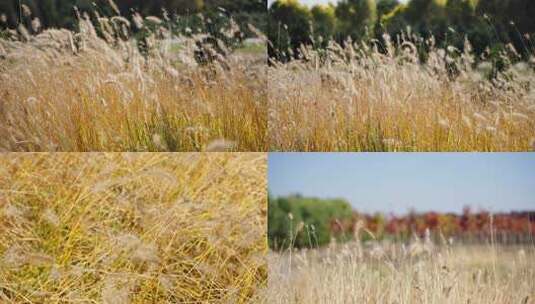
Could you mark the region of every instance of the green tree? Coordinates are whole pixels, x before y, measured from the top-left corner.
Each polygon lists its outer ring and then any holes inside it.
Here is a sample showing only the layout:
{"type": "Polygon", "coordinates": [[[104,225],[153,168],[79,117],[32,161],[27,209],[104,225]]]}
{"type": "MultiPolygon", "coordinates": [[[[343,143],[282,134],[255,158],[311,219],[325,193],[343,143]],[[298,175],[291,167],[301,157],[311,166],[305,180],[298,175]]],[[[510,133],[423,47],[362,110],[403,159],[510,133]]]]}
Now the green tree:
{"type": "Polygon", "coordinates": [[[138,11],[144,15],[161,15],[162,9],[164,8],[172,14],[180,14],[178,15],[192,14],[196,13],[201,10],[204,6],[204,0],[153,0],[149,1],[141,0],[135,0],[131,1],[125,0],[118,0],[117,3],[121,9],[121,11],[125,12],[132,8],[138,11]]]}
{"type": "Polygon", "coordinates": [[[531,0],[479,0],[476,7],[476,14],[480,16],[485,16],[486,25],[492,32],[495,38],[492,44],[501,44],[513,42],[516,48],[526,54],[535,52],[533,48],[532,43],[525,35],[527,34],[531,35],[535,34],[535,24],[534,20],[535,12],[535,2],[531,0]]]}
{"type": "Polygon", "coordinates": [[[411,0],[408,4],[407,8],[405,12],[407,21],[411,24],[414,29],[423,36],[435,35],[440,41],[446,32],[448,27],[445,8],[446,0],[411,0]]]}
{"type": "MultiPolygon", "coordinates": [[[[266,16],[266,8],[267,4],[266,0],[153,0],[149,1],[143,0],[114,0],[121,12],[125,16],[130,16],[132,10],[138,11],[143,15],[161,15],[164,7],[170,14],[188,15],[192,15],[198,12],[210,10],[219,12],[219,6],[244,24],[248,22],[258,25],[259,23],[265,30],[266,16]]],[[[19,3],[26,5],[32,10],[32,17],[38,17],[45,27],[74,27],[73,8],[75,5],[82,11],[91,11],[96,10],[102,15],[112,14],[108,0],[0,0],[0,14],[5,14],[8,19],[8,23],[10,27],[16,26],[19,18],[19,3]]]]}
{"type": "Polygon", "coordinates": [[[448,31],[448,35],[446,38],[446,44],[453,45],[460,49],[464,48],[465,39],[476,26],[477,24],[477,20],[475,14],[475,8],[470,0],[448,0],[448,1],[445,7],[446,12],[447,22],[453,31],[448,31]]]}
{"type": "Polygon", "coordinates": [[[399,4],[399,0],[378,0],[377,3],[377,15],[379,20],[382,16],[383,16],[388,14],[394,10],[399,4]]]}
{"type": "Polygon", "coordinates": [[[333,38],[336,28],[336,22],[335,7],[332,5],[317,5],[311,8],[311,13],[313,22],[313,26],[314,38],[317,43],[321,38],[325,43],[333,38]]]}
{"type": "MultiPolygon", "coordinates": [[[[306,198],[299,196],[291,196],[289,197],[282,197],[277,199],[269,198],[268,221],[268,235],[270,247],[276,249],[283,249],[292,245],[297,248],[321,246],[329,243],[332,237],[336,237],[331,233],[331,225],[334,220],[344,221],[351,220],[353,213],[351,206],[344,200],[337,199],[331,200],[324,200],[313,198],[306,198]]],[[[347,236],[340,235],[336,235],[346,240],[347,236]]]]}
{"type": "Polygon", "coordinates": [[[377,18],[374,33],[375,38],[379,39],[379,41],[382,41],[382,36],[386,31],[384,22],[385,18],[395,10],[400,4],[398,0],[378,0],[377,5],[377,18]]]}
{"type": "MultiPolygon", "coordinates": [[[[165,5],[171,12],[176,13],[181,15],[191,13],[195,13],[201,11],[204,6],[204,1],[202,0],[167,0],[165,4],[165,5]]],[[[146,1],[149,2],[153,2],[151,1],[146,1]]]]}
{"type": "Polygon", "coordinates": [[[373,34],[377,19],[377,6],[375,0],[342,0],[338,5],[335,12],[339,22],[339,31],[342,36],[349,36],[354,39],[363,39],[367,33],[373,34]]]}
{"type": "Polygon", "coordinates": [[[406,14],[407,6],[404,4],[400,4],[389,13],[381,17],[381,23],[385,31],[391,35],[394,36],[405,30],[408,25],[410,25],[409,21],[406,18],[406,14]]]}
{"type": "Polygon", "coordinates": [[[306,6],[302,5],[296,0],[278,0],[273,3],[269,9],[268,14],[268,37],[271,43],[268,49],[271,57],[275,57],[282,61],[289,58],[301,44],[310,44],[310,25],[312,18],[310,11],[306,6]]]}

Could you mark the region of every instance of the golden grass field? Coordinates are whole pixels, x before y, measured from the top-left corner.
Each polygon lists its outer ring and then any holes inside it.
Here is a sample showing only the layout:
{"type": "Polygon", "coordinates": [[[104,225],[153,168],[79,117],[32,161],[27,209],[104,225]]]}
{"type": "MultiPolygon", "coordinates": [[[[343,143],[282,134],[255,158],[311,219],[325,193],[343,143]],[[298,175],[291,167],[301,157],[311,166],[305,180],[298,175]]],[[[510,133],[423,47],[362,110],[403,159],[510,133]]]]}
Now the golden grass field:
{"type": "Polygon", "coordinates": [[[258,153],[183,153],[179,154],[159,153],[103,153],[31,154],[0,154],[0,303],[241,303],[254,302],[267,279],[266,251],[267,165],[266,155],[258,153]]]}
{"type": "Polygon", "coordinates": [[[332,245],[328,248],[277,253],[273,252],[269,254],[269,288],[267,292],[268,303],[317,303],[342,304],[349,303],[414,304],[420,303],[439,304],[449,303],[492,304],[535,304],[535,246],[508,246],[473,245],[429,246],[413,243],[405,248],[397,244],[380,243],[366,246],[356,243],[332,245]]]}
{"type": "MultiPolygon", "coordinates": [[[[63,151],[67,152],[92,151],[116,152],[127,151],[267,151],[267,93],[265,67],[265,52],[257,51],[253,52],[225,49],[223,54],[213,54],[214,60],[207,64],[199,64],[194,57],[200,46],[196,44],[202,37],[178,37],[168,32],[165,27],[153,24],[163,22],[155,17],[143,18],[136,14],[138,31],[145,31],[147,38],[142,42],[149,46],[145,54],[135,45],[141,42],[130,36],[136,27],[123,17],[102,18],[94,25],[87,17],[79,19],[79,29],[75,32],[63,29],[49,29],[37,35],[30,35],[24,30],[8,32],[13,37],[0,39],[0,151],[63,151]]],[[[209,44],[205,52],[215,52],[209,44]]]]}
{"type": "Polygon", "coordinates": [[[475,57],[467,43],[464,52],[449,46],[446,50],[433,47],[432,40],[425,42],[432,47],[425,64],[417,57],[417,47],[409,39],[396,48],[386,37],[385,52],[380,52],[368,45],[355,43],[342,46],[333,42],[325,52],[321,53],[302,46],[302,58],[286,63],[273,62],[268,71],[269,94],[269,131],[270,151],[509,151],[532,151],[535,147],[535,56],[528,62],[518,61],[517,53],[501,54],[507,68],[491,81],[487,76],[493,72],[492,62],[485,61],[475,64],[475,57]]]}

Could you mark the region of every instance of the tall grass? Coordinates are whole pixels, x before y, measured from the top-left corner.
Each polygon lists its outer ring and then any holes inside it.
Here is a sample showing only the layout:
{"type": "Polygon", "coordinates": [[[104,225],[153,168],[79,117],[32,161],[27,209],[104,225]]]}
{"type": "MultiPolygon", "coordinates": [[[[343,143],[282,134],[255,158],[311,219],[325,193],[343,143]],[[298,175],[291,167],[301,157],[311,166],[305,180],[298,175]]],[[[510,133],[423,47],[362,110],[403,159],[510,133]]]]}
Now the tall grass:
{"type": "Polygon", "coordinates": [[[116,153],[18,154],[0,154],[0,303],[17,303],[239,303],[254,302],[267,279],[266,252],[266,156],[262,154],[200,153],[187,154],[149,153],[116,153]]]}
{"type": "Polygon", "coordinates": [[[523,62],[511,45],[497,57],[476,58],[468,42],[462,51],[452,46],[443,49],[435,46],[433,38],[427,39],[406,35],[395,44],[385,35],[383,43],[356,43],[349,41],[342,46],[332,41],[326,49],[315,50],[311,47],[301,47],[299,58],[286,63],[273,62],[268,71],[269,94],[269,138],[271,150],[280,151],[530,151],[535,148],[535,55],[523,62]]]}
{"type": "MultiPolygon", "coordinates": [[[[265,70],[265,53],[244,54],[212,36],[204,34],[183,35],[168,31],[169,21],[150,16],[145,18],[135,14],[131,20],[120,16],[79,16],[76,32],[63,29],[27,29],[20,25],[18,29],[5,32],[0,40],[0,151],[210,151],[211,143],[225,141],[227,145],[219,146],[219,150],[232,151],[267,151],[267,94],[265,70]]],[[[223,35],[234,36],[241,29],[233,27],[221,29],[223,35]]]]}
{"type": "Polygon", "coordinates": [[[494,244],[482,245],[443,245],[417,240],[407,245],[388,243],[370,243],[363,245],[359,243],[333,244],[328,248],[312,250],[291,251],[269,254],[269,288],[267,292],[268,303],[383,303],[387,304],[402,303],[406,304],[419,303],[470,303],[474,304],[535,303],[535,284],[532,279],[535,275],[535,249],[532,245],[520,246],[502,246],[494,244]]]}

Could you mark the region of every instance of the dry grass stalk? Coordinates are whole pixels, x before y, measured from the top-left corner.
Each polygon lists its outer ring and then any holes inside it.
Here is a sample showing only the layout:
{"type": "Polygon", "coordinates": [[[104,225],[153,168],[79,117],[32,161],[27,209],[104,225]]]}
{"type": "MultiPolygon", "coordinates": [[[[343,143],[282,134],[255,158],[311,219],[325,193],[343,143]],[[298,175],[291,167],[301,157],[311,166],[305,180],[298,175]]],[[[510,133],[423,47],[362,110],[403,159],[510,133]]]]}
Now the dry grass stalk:
{"type": "Polygon", "coordinates": [[[0,303],[98,302],[103,303],[239,303],[254,302],[267,278],[266,253],[266,155],[257,153],[239,154],[224,153],[174,154],[163,153],[77,154],[5,154],[0,157],[0,303]]]}
{"type": "Polygon", "coordinates": [[[521,62],[514,64],[506,54],[502,55],[504,61],[509,63],[508,68],[499,74],[491,81],[486,78],[492,71],[492,64],[484,61],[474,67],[475,59],[467,43],[464,53],[450,46],[446,50],[433,47],[431,42],[422,42],[431,45],[428,62],[422,63],[415,51],[416,47],[411,41],[419,39],[407,40],[397,48],[391,45],[387,36],[386,54],[365,45],[354,43],[341,46],[333,42],[324,53],[302,47],[302,58],[285,64],[275,63],[268,69],[269,97],[269,137],[271,150],[284,151],[531,151],[535,136],[535,65],[521,62]]]}
{"type": "Polygon", "coordinates": [[[535,248],[531,246],[493,247],[482,245],[455,245],[451,247],[442,247],[419,241],[413,243],[406,247],[399,244],[378,243],[367,246],[361,255],[361,244],[338,244],[337,249],[308,250],[269,254],[269,287],[266,294],[267,303],[331,303],[335,304],[356,303],[404,303],[408,304],[425,303],[468,303],[477,304],[532,303],[526,301],[535,298],[535,284],[532,279],[535,275],[535,248]],[[489,254],[492,250],[497,254],[489,254]]]}
{"type": "Polygon", "coordinates": [[[235,142],[232,151],[267,151],[267,95],[265,66],[257,56],[228,50],[223,54],[215,52],[206,40],[208,35],[178,36],[170,33],[164,24],[158,24],[157,17],[135,18],[146,38],[132,38],[135,25],[120,15],[109,18],[100,17],[95,25],[86,14],[79,19],[79,31],[73,32],[63,29],[48,29],[35,36],[16,34],[10,39],[0,39],[0,151],[204,151],[211,142],[221,139],[235,142]],[[199,54],[207,54],[214,51],[208,63],[201,64],[199,54]]]}

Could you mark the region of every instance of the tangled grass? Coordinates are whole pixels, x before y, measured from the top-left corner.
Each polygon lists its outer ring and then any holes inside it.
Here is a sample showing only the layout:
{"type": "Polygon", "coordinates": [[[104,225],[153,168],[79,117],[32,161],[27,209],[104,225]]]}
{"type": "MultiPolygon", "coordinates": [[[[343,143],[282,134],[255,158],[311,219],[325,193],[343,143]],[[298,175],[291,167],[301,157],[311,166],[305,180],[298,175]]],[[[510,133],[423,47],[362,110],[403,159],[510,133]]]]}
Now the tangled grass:
{"type": "Polygon", "coordinates": [[[424,40],[418,37],[405,37],[394,46],[386,35],[384,46],[347,42],[344,46],[331,42],[326,50],[315,50],[310,47],[301,47],[301,57],[288,63],[273,62],[268,71],[269,95],[269,137],[271,151],[530,151],[535,148],[535,55],[528,62],[522,61],[512,46],[496,60],[476,58],[467,42],[463,51],[451,46],[445,49],[435,47],[433,39],[424,40]],[[428,50],[426,63],[422,62],[420,51],[424,47],[428,50]],[[498,72],[498,60],[504,69],[498,72]]]}
{"type": "Polygon", "coordinates": [[[269,254],[269,286],[268,293],[269,303],[390,303],[462,303],[485,304],[518,303],[530,304],[535,302],[535,284],[532,279],[535,275],[535,248],[531,246],[461,245],[441,246],[419,242],[406,247],[399,244],[380,243],[364,246],[358,243],[333,245],[325,249],[269,254]]]}
{"type": "Polygon", "coordinates": [[[31,154],[24,153],[0,155],[0,302],[5,303],[204,303],[252,303],[267,279],[266,250],[266,155],[256,153],[195,153],[191,154],[145,153],[103,153],[31,154]]]}
{"type": "MultiPolygon", "coordinates": [[[[217,43],[219,50],[206,41],[216,38],[205,35],[182,36],[166,30],[167,23],[155,17],[134,16],[134,23],[120,16],[109,18],[97,16],[98,23],[86,15],[78,20],[78,30],[74,32],[63,29],[49,29],[31,36],[25,28],[8,31],[6,37],[0,41],[0,151],[61,151],[65,152],[94,151],[112,152],[131,151],[267,151],[267,94],[265,68],[265,53],[241,52],[226,46],[220,39],[217,43]],[[204,53],[203,61],[198,60],[199,53],[204,53]]],[[[234,29],[226,35],[233,36],[239,29],[234,29]]]]}

